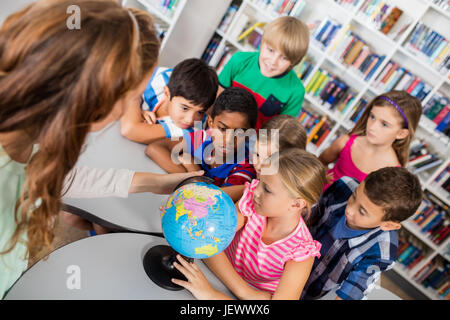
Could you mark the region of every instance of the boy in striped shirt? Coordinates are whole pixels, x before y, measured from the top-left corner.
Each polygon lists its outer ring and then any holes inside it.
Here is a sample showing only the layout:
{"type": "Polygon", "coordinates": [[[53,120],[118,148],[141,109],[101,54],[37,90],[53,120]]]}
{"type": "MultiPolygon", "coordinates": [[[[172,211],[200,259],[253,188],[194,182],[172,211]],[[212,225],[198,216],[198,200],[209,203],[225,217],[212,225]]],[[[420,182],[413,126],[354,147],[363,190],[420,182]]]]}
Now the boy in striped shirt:
{"type": "MultiPolygon", "coordinates": [[[[129,101],[126,111],[121,120],[121,132],[127,138],[133,141],[146,144],[153,144],[162,140],[162,144],[168,144],[168,138],[182,137],[186,131],[193,131],[194,123],[199,120],[203,124],[206,120],[206,112],[215,100],[218,86],[217,72],[203,61],[195,58],[184,60],[176,65],[174,69],[163,67],[157,67],[150,77],[140,101],[129,101]]],[[[150,157],[152,153],[147,153],[150,157]]]]}
{"type": "Polygon", "coordinates": [[[348,177],[343,177],[332,184],[322,195],[317,205],[312,209],[310,230],[313,238],[322,244],[321,257],[315,260],[314,265],[302,296],[303,299],[317,299],[332,291],[336,291],[337,300],[357,300],[364,299],[373,288],[381,273],[392,268],[397,256],[398,239],[396,230],[401,228],[401,223],[415,213],[422,200],[422,191],[419,179],[406,169],[398,167],[386,167],[370,173],[360,185],[355,179],[348,177]]]}

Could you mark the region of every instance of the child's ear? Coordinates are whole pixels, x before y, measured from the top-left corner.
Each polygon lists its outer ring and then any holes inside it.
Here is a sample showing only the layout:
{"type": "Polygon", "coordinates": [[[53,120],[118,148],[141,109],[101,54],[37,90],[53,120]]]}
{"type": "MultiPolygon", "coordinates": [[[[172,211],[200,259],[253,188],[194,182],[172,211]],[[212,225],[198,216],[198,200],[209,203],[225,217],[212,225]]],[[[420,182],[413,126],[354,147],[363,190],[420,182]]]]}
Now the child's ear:
{"type": "Polygon", "coordinates": [[[164,86],[163,91],[164,94],[167,99],[167,101],[170,101],[171,100],[171,96],[170,91],[168,87],[169,86],[164,86]]]}
{"type": "Polygon", "coordinates": [[[399,140],[405,139],[409,134],[409,130],[407,129],[401,129],[399,133],[397,134],[396,139],[399,140]]]}
{"type": "Polygon", "coordinates": [[[380,225],[380,229],[384,231],[388,231],[397,230],[401,228],[401,224],[397,222],[393,221],[382,221],[380,225]]]}
{"type": "Polygon", "coordinates": [[[207,123],[209,128],[212,129],[213,127],[213,120],[210,114],[208,114],[207,117],[207,123]]]}
{"type": "Polygon", "coordinates": [[[307,204],[305,200],[303,199],[295,199],[292,206],[296,209],[298,209],[302,210],[307,207],[307,204]]]}

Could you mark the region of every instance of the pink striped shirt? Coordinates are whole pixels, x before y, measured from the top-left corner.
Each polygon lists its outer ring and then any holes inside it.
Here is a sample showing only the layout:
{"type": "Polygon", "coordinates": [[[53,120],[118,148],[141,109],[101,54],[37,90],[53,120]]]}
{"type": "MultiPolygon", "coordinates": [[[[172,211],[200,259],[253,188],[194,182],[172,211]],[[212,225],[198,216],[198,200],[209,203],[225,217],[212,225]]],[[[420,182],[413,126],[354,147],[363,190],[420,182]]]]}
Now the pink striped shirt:
{"type": "Polygon", "coordinates": [[[269,245],[265,244],[261,238],[266,225],[266,217],[259,215],[255,212],[253,201],[253,191],[256,187],[259,181],[255,179],[250,183],[246,182],[246,187],[239,203],[239,208],[242,214],[248,218],[245,225],[235,236],[232,242],[225,251],[228,258],[239,275],[248,283],[258,289],[267,291],[273,294],[276,290],[284,270],[284,264],[288,261],[293,260],[297,262],[303,261],[313,256],[320,257],[320,252],[321,244],[313,239],[303,219],[301,218],[295,230],[288,236],[269,245]]]}

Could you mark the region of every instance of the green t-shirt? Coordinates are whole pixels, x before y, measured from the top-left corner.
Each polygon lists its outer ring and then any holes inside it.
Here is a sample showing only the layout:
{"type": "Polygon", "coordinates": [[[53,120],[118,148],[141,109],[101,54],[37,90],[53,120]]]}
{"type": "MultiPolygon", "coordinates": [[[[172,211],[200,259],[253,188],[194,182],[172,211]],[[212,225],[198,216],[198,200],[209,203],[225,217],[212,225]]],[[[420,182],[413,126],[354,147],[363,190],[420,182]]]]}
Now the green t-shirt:
{"type": "Polygon", "coordinates": [[[258,116],[258,121],[256,127],[258,129],[268,120],[278,114],[286,114],[294,117],[298,117],[303,103],[305,93],[305,89],[301,81],[293,70],[287,72],[276,77],[266,77],[261,74],[259,66],[259,52],[236,52],[225,66],[219,76],[219,82],[221,86],[225,88],[234,87],[241,87],[246,89],[254,95],[259,109],[258,116]]]}
{"type": "MultiPolygon", "coordinates": [[[[15,218],[14,220],[16,202],[20,195],[25,179],[25,168],[26,164],[19,163],[11,160],[0,144],[0,251],[4,251],[8,247],[10,239],[16,228],[15,218]]],[[[27,249],[26,242],[28,238],[25,232],[20,240],[9,254],[0,255],[0,298],[3,298],[4,294],[8,290],[27,268],[28,264],[28,260],[25,256],[27,249]]]]}

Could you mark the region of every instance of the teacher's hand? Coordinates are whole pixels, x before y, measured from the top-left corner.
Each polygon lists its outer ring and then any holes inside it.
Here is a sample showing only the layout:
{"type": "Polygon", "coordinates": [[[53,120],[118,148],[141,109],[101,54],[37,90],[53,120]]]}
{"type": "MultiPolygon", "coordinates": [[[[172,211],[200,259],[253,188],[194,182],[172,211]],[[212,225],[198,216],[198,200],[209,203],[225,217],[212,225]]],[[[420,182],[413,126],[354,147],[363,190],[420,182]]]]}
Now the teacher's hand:
{"type": "Polygon", "coordinates": [[[184,173],[162,174],[158,174],[142,172],[135,172],[129,191],[129,193],[151,192],[158,194],[168,194],[172,193],[174,188],[182,181],[190,177],[197,176],[202,176],[204,173],[203,169],[199,171],[189,172],[184,173]]]}

